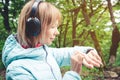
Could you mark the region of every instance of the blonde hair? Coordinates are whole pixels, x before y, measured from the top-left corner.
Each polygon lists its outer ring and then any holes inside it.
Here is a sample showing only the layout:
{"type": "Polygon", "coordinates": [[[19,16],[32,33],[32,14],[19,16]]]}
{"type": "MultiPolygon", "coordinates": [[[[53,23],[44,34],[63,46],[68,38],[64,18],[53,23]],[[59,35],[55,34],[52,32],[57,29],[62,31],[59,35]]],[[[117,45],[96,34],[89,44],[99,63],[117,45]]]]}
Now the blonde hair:
{"type": "Polygon", "coordinates": [[[47,2],[41,2],[39,5],[39,6],[37,14],[37,18],[41,21],[41,33],[37,36],[27,37],[25,32],[26,26],[26,21],[29,17],[30,16],[31,8],[35,0],[31,0],[27,3],[26,4],[21,11],[18,24],[17,35],[18,42],[22,45],[24,45],[30,47],[36,47],[34,46],[40,42],[40,35],[43,36],[45,36],[46,31],[48,27],[56,22],[57,19],[58,21],[58,25],[60,25],[61,21],[61,13],[56,7],[51,4],[47,2]]]}

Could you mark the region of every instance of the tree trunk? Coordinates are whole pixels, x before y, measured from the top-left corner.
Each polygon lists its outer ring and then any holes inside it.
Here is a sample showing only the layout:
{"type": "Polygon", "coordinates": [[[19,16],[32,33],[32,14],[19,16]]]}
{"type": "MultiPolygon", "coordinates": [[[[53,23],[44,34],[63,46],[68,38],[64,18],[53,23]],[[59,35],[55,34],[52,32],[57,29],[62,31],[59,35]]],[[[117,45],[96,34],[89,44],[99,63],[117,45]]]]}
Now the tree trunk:
{"type": "MultiPolygon", "coordinates": [[[[105,63],[102,56],[102,51],[100,46],[99,43],[98,39],[97,39],[95,31],[89,30],[89,32],[94,43],[94,45],[96,49],[98,52],[98,53],[102,59],[104,66],[105,64],[105,63]]],[[[84,0],[82,0],[82,5],[81,3],[82,9],[82,13],[86,23],[87,27],[90,25],[91,25],[90,18],[88,14],[87,13],[87,7],[86,9],[87,5],[86,7],[86,1],[84,0]]],[[[92,10],[92,9],[91,8],[91,10],[92,10]]]]}
{"type": "Polygon", "coordinates": [[[2,12],[1,13],[4,19],[3,20],[4,26],[5,24],[5,28],[9,33],[11,30],[9,23],[9,9],[8,8],[9,4],[9,0],[5,0],[5,3],[2,2],[4,6],[2,12]]]}
{"type": "Polygon", "coordinates": [[[117,49],[118,48],[118,44],[120,40],[120,36],[119,31],[117,27],[113,13],[111,2],[111,0],[107,0],[108,4],[108,7],[109,11],[112,24],[113,29],[112,34],[112,44],[110,48],[110,52],[109,61],[110,66],[111,65],[115,62],[117,49]]]}
{"type": "Polygon", "coordinates": [[[66,38],[68,30],[68,27],[69,21],[68,19],[65,27],[64,35],[64,39],[63,46],[66,47],[66,38]]]}
{"type": "Polygon", "coordinates": [[[106,64],[103,57],[101,48],[99,44],[99,42],[96,35],[95,31],[90,31],[90,34],[94,43],[94,45],[96,49],[97,50],[99,55],[101,56],[104,67],[106,66],[106,64]]]}
{"type": "Polygon", "coordinates": [[[76,37],[76,33],[77,21],[76,23],[78,13],[80,10],[80,8],[79,8],[75,10],[72,15],[72,36],[73,42],[73,46],[76,45],[80,44],[79,43],[79,40],[75,39],[78,37],[76,37]]]}

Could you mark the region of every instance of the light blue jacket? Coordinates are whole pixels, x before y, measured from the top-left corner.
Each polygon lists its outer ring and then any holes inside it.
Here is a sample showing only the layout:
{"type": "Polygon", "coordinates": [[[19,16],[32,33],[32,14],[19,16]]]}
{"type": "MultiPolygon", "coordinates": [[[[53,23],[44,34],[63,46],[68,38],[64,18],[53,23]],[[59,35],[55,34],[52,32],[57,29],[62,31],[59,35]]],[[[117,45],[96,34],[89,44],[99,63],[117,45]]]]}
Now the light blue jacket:
{"type": "Polygon", "coordinates": [[[75,52],[73,51],[78,50],[82,52],[86,52],[87,50],[91,48],[92,47],[77,47],[79,46],[68,48],[51,48],[45,45],[37,48],[30,48],[26,49],[22,48],[20,44],[18,43],[13,35],[10,35],[7,39],[3,48],[2,57],[3,64],[5,65],[6,69],[6,80],[81,80],[80,75],[73,71],[67,71],[64,75],[63,77],[62,77],[60,69],[61,66],[70,66],[70,56],[75,52]]]}

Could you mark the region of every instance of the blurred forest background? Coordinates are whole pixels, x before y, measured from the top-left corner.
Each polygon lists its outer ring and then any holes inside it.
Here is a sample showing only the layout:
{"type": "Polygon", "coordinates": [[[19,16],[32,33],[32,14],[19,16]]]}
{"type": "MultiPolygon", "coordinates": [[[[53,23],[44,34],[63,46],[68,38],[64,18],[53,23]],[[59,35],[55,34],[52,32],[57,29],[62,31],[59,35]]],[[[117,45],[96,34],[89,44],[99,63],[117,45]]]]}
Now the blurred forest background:
{"type": "MultiPolygon", "coordinates": [[[[62,11],[63,18],[62,23],[59,28],[60,34],[51,46],[56,47],[66,47],[78,45],[81,46],[91,46],[95,48],[99,52],[97,53],[101,56],[104,66],[98,69],[96,68],[90,70],[83,66],[83,70],[81,74],[83,80],[120,80],[120,46],[119,48],[120,42],[120,0],[45,0],[49,2],[50,2],[60,9],[61,13],[62,11]]],[[[0,0],[0,48],[0,80],[4,80],[4,77],[5,69],[3,65],[1,60],[2,56],[2,49],[5,41],[8,36],[8,35],[16,33],[17,26],[19,14],[21,9],[28,0],[0,0]]],[[[68,67],[63,67],[62,70],[63,75],[65,71],[71,69],[68,67]]]]}

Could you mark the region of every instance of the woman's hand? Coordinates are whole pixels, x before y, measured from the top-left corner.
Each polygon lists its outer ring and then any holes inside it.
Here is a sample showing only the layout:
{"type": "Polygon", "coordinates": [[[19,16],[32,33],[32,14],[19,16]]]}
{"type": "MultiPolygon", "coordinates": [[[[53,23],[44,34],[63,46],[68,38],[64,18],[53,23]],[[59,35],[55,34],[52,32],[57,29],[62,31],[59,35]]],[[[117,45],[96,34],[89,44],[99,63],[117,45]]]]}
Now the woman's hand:
{"type": "Polygon", "coordinates": [[[79,74],[80,74],[82,67],[83,60],[84,56],[83,54],[77,51],[76,51],[74,55],[71,56],[71,70],[77,72],[79,74]]]}
{"type": "Polygon", "coordinates": [[[102,63],[102,61],[96,50],[92,49],[94,50],[90,50],[87,54],[84,54],[83,64],[87,67],[89,68],[93,68],[95,66],[96,67],[100,67],[100,65],[104,65],[102,63]]]}

